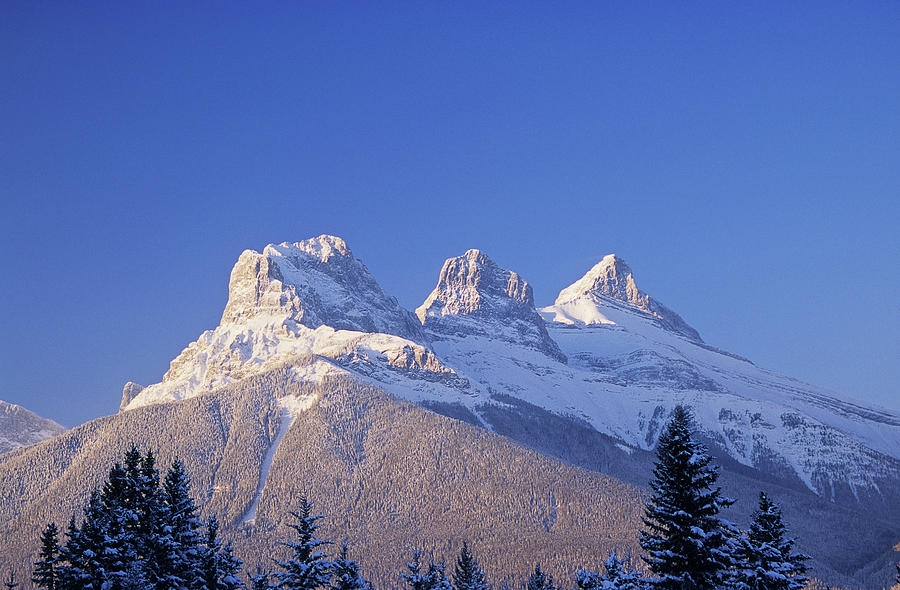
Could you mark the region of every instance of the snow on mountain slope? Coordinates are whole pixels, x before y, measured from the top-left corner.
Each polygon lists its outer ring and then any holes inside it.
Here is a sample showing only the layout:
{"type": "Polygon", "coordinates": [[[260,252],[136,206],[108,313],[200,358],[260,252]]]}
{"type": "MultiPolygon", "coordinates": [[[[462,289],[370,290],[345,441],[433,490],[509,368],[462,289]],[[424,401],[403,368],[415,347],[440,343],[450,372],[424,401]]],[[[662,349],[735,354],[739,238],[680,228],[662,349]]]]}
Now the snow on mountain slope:
{"type": "Polygon", "coordinates": [[[477,335],[519,344],[540,351],[557,360],[565,362],[565,357],[548,334],[544,323],[534,307],[532,287],[516,273],[502,268],[480,251],[473,249],[460,256],[447,259],[441,269],[438,284],[416,312],[426,331],[435,339],[452,339],[477,335]]]}
{"type": "Polygon", "coordinates": [[[65,431],[64,427],[51,420],[39,416],[21,406],[0,400],[0,453],[24,446],[30,445],[53,437],[65,431]]]}
{"type": "Polygon", "coordinates": [[[232,272],[228,303],[219,326],[204,333],[173,361],[162,382],[143,389],[131,383],[123,393],[123,409],[192,397],[288,362],[297,366],[297,379],[316,380],[333,373],[349,373],[415,402],[462,405],[477,422],[487,407],[501,407],[509,395],[554,413],[581,421],[621,442],[621,448],[651,449],[672,408],[680,403],[692,406],[703,434],[737,462],[806,487],[836,501],[881,501],[900,484],[900,415],[842,399],[828,391],[761,369],[744,359],[709,346],[680,316],[637,288],[632,271],[619,257],[607,256],[578,281],[561,292],[554,305],[536,311],[530,285],[514,272],[503,269],[476,249],[444,262],[436,287],[413,316],[388,297],[340,238],[322,236],[301,242],[267,247],[260,253],[245,251],[232,272]]]}
{"type": "Polygon", "coordinates": [[[627,304],[633,310],[641,311],[652,317],[661,326],[696,342],[702,342],[699,333],[691,327],[676,313],[638,288],[631,270],[625,261],[613,254],[606,256],[586,273],[582,278],[560,292],[555,303],[559,313],[557,321],[564,323],[581,323],[587,325],[611,322],[602,314],[602,302],[627,304]],[[600,305],[583,305],[585,297],[600,305]]]}
{"type": "Polygon", "coordinates": [[[341,367],[352,368],[362,374],[381,375],[389,382],[388,374],[400,371],[426,382],[457,381],[451,370],[441,365],[429,347],[421,327],[415,317],[382,291],[374,278],[340,238],[325,235],[292,244],[269,245],[260,253],[248,250],[242,253],[231,274],[228,300],[219,327],[205,332],[172,361],[162,382],[141,389],[133,384],[123,391],[122,410],[150,404],[193,397],[269,369],[292,357],[317,355],[331,360],[323,366],[339,372],[341,367]]]}

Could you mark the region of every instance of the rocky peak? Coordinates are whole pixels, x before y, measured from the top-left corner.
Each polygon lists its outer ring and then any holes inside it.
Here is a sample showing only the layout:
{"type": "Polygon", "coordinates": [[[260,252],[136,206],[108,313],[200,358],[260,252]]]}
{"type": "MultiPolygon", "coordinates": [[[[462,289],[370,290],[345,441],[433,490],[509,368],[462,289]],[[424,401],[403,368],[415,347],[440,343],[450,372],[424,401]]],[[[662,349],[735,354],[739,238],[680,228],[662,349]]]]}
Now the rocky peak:
{"type": "Polygon", "coordinates": [[[33,444],[52,437],[64,432],[65,428],[52,420],[41,417],[21,406],[0,400],[0,454],[12,449],[33,444]]]}
{"type": "Polygon", "coordinates": [[[120,410],[121,410],[127,407],[135,397],[137,397],[144,388],[144,387],[131,381],[127,381],[123,388],[122,399],[120,405],[120,410]]]}
{"type": "Polygon", "coordinates": [[[488,336],[527,345],[564,362],[565,357],[550,337],[539,314],[535,310],[531,286],[517,273],[502,268],[481,251],[472,248],[460,256],[447,259],[442,267],[437,286],[415,312],[427,332],[437,335],[465,336],[470,335],[488,336]]]}
{"type": "Polygon", "coordinates": [[[268,244],[261,253],[245,250],[231,272],[228,301],[222,317],[222,324],[241,323],[260,317],[282,322],[294,322],[313,329],[325,325],[337,329],[394,334],[417,341],[423,341],[421,326],[409,312],[400,306],[396,299],[385,294],[363,263],[354,257],[344,240],[336,236],[323,235],[294,243],[268,244]]]}
{"type": "Polygon", "coordinates": [[[638,288],[632,270],[624,260],[613,253],[605,256],[580,279],[560,292],[553,305],[560,306],[572,303],[584,298],[596,298],[600,300],[610,300],[628,305],[652,316],[664,327],[697,342],[702,342],[699,333],[689,325],[676,313],[638,288]]]}

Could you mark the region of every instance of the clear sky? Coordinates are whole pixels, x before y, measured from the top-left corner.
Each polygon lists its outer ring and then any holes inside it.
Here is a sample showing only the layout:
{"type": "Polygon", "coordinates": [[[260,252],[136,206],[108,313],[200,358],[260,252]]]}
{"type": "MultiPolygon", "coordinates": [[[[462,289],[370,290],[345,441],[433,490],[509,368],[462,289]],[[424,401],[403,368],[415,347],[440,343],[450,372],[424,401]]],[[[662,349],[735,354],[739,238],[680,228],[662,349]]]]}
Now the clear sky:
{"type": "Polygon", "coordinates": [[[680,313],[709,342],[781,372],[895,409],[900,402],[900,2],[458,2],[351,3],[7,2],[0,23],[0,220],[2,296],[0,396],[70,426],[117,409],[123,382],[156,383],[181,349],[219,321],[231,267],[243,249],[326,233],[342,235],[387,291],[414,309],[434,286],[443,259],[475,246],[532,282],[538,304],[545,305],[605,254],[615,251],[631,264],[640,287],[680,313]]]}

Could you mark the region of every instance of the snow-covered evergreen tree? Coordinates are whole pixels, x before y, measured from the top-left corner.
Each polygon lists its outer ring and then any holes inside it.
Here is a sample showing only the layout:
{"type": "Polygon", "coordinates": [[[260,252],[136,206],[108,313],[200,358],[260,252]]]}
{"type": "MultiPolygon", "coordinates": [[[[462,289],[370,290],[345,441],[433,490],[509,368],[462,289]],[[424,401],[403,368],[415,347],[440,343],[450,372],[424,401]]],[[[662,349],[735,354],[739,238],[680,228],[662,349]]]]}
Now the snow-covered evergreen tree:
{"type": "Polygon", "coordinates": [[[807,578],[802,575],[808,570],[804,562],[810,558],[808,555],[791,553],[795,540],[791,538],[786,538],[786,529],[780,508],[765,493],[761,491],[758,510],[754,514],[747,534],[738,541],[737,555],[739,562],[737,581],[740,587],[752,590],[801,590],[806,587],[807,578]]]}
{"type": "Polygon", "coordinates": [[[363,578],[360,572],[358,561],[349,559],[348,554],[348,542],[344,541],[341,547],[341,551],[338,558],[332,562],[332,575],[331,590],[365,590],[371,587],[371,582],[363,578]]]}
{"type": "Polygon", "coordinates": [[[196,590],[232,590],[244,587],[238,576],[242,562],[234,557],[230,543],[223,547],[218,539],[219,521],[213,516],[207,521],[205,542],[199,550],[199,560],[200,578],[195,583],[196,590]]]}
{"type": "Polygon", "coordinates": [[[470,552],[466,542],[464,542],[456,564],[453,576],[453,585],[456,590],[486,590],[487,586],[484,575],[478,564],[476,559],[470,552]]]}
{"type": "Polygon", "coordinates": [[[166,474],[161,491],[163,500],[160,515],[164,536],[160,539],[163,551],[160,570],[160,585],[165,588],[196,587],[201,576],[199,548],[200,540],[198,530],[201,524],[197,516],[197,508],[189,493],[190,485],[183,464],[180,460],[175,460],[166,474]]]}
{"type": "Polygon", "coordinates": [[[320,515],[311,515],[312,505],[305,497],[300,499],[300,506],[298,511],[289,513],[297,520],[297,523],[288,525],[297,532],[297,541],[281,543],[291,549],[291,557],[284,561],[275,561],[284,570],[273,574],[279,581],[277,588],[296,590],[309,590],[326,586],[329,582],[332,564],[325,559],[326,555],[317,549],[331,542],[317,539],[315,533],[318,528],[317,521],[324,517],[320,515]]]}
{"type": "Polygon", "coordinates": [[[602,575],[596,572],[580,568],[576,571],[575,580],[576,586],[581,590],[595,590],[600,587],[603,581],[602,579],[602,575]]]}
{"type": "Polygon", "coordinates": [[[646,587],[647,580],[638,572],[631,567],[630,556],[623,560],[619,558],[615,552],[608,557],[604,565],[605,569],[605,574],[579,569],[576,573],[576,585],[582,590],[638,590],[646,587]]]}
{"type": "Polygon", "coordinates": [[[261,567],[257,566],[255,575],[248,572],[248,576],[250,581],[250,590],[271,590],[272,588],[268,580],[268,574],[262,571],[261,567]]]}
{"type": "Polygon", "coordinates": [[[547,574],[541,569],[540,564],[536,564],[534,571],[529,576],[525,585],[527,590],[551,590],[553,587],[552,576],[548,578],[547,574]]]}
{"type": "Polygon", "coordinates": [[[669,590],[710,590],[726,582],[732,562],[732,546],[733,526],[718,517],[721,509],[732,504],[733,500],[723,497],[720,488],[715,487],[718,474],[705,447],[694,438],[692,431],[692,417],[688,410],[678,404],[657,443],[657,459],[650,484],[652,496],[645,508],[644,523],[648,530],[642,532],[640,542],[647,555],[644,559],[658,579],[653,582],[654,587],[669,590]]]}
{"type": "Polygon", "coordinates": [[[32,579],[37,588],[43,588],[47,590],[57,590],[57,569],[59,565],[59,558],[60,550],[58,534],[58,530],[55,523],[50,522],[41,536],[41,548],[38,559],[34,564],[32,579]]]}
{"type": "Polygon", "coordinates": [[[407,572],[401,574],[401,578],[404,579],[411,590],[452,590],[453,588],[445,573],[445,568],[443,564],[439,564],[431,561],[426,571],[422,573],[421,552],[415,551],[413,554],[413,561],[407,564],[407,572]]]}

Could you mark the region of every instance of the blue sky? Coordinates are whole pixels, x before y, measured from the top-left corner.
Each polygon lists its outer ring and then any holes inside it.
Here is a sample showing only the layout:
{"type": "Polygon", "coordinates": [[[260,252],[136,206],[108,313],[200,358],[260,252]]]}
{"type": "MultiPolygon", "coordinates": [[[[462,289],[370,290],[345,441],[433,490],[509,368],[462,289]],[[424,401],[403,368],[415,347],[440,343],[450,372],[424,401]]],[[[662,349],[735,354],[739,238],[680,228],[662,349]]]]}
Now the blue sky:
{"type": "Polygon", "coordinates": [[[413,309],[433,287],[443,259],[475,246],[532,282],[538,304],[547,304],[605,253],[616,252],[630,263],[641,287],[677,311],[710,342],[775,370],[893,408],[900,409],[900,4],[894,2],[698,3],[196,3],[72,3],[6,2],[0,26],[0,224],[3,320],[0,347],[0,397],[71,425],[116,410],[124,381],[157,382],[182,347],[216,324],[225,303],[228,272],[242,250],[329,232],[343,236],[388,292],[413,309]]]}

